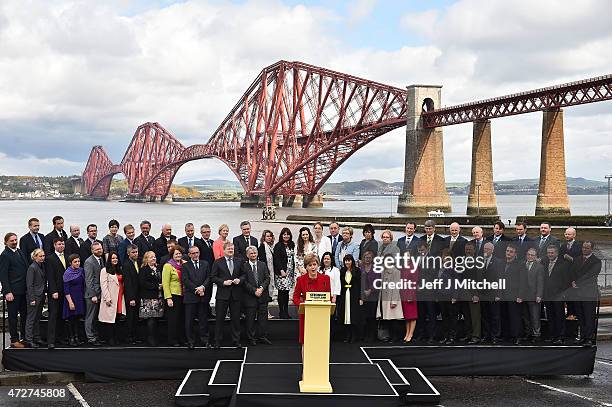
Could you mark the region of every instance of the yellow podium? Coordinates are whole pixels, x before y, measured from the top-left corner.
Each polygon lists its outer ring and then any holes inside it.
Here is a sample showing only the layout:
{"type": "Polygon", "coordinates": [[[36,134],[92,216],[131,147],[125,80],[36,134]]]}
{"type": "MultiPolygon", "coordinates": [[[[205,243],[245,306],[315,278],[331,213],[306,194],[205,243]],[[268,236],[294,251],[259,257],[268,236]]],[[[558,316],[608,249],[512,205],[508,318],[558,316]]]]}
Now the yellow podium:
{"type": "Polygon", "coordinates": [[[330,315],[334,313],[335,305],[330,300],[330,294],[327,292],[307,292],[306,301],[299,306],[299,313],[305,315],[304,330],[303,373],[302,379],[299,383],[300,391],[312,393],[332,393],[332,388],[329,379],[330,324],[330,315]]]}

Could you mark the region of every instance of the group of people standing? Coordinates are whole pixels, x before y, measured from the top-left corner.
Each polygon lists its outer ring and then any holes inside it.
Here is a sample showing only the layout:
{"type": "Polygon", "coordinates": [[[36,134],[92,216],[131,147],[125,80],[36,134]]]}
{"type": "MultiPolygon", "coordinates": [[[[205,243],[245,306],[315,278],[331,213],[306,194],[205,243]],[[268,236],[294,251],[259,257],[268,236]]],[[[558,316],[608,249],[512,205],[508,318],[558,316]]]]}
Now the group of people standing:
{"type": "Polygon", "coordinates": [[[137,237],[134,225],[124,225],[121,237],[119,221],[110,220],[107,235],[99,241],[97,225],[87,225],[85,239],[80,237],[80,226],[72,225],[66,233],[62,216],[53,217],[53,230],[46,235],[39,233],[40,221],[34,217],[28,221],[29,231],[19,239],[15,233],[5,234],[5,249],[0,256],[0,280],[8,308],[11,347],[38,347],[42,345],[39,324],[44,303],[49,307],[47,345],[51,350],[59,343],[76,346],[86,341],[91,346],[122,343],[157,345],[158,320],[166,317],[168,345],[194,347],[198,340],[202,345],[217,348],[223,344],[223,323],[229,311],[232,346],[241,347],[240,316],[245,315],[248,345],[271,344],[267,336],[268,305],[276,299],[280,318],[290,319],[289,299],[299,306],[308,291],[328,290],[337,306],[332,328],[347,342],[362,340],[402,341],[408,344],[419,339],[431,344],[436,340],[449,344],[461,339],[472,345],[486,339],[496,344],[505,335],[518,345],[525,337],[537,342],[540,336],[540,319],[544,308],[550,327],[549,339],[559,344],[565,340],[565,317],[579,319],[582,344],[593,343],[597,297],[597,278],[602,262],[593,255],[593,241],[577,242],[575,229],[567,228],[565,245],[550,234],[550,224],[542,223],[538,239],[526,237],[526,225],[517,223],[515,238],[504,236],[504,223],[495,222],[492,235],[484,239],[481,227],[472,228],[472,241],[460,235],[460,224],[450,224],[450,235],[444,238],[436,233],[434,221],[425,221],[423,237],[416,237],[416,222],[407,222],[404,235],[396,240],[390,230],[382,231],[378,242],[372,225],[364,225],[360,241],[354,237],[354,229],[332,222],[326,235],[322,223],[300,228],[295,239],[290,228],[282,228],[277,240],[271,230],[264,230],[259,240],[252,235],[249,221],[240,222],[240,233],[230,240],[228,224],[219,225],[217,240],[211,240],[211,226],[201,225],[199,238],[192,223],[185,224],[185,235],[177,240],[170,225],[163,225],[158,239],[151,236],[151,222],[143,220],[137,237]],[[506,279],[505,290],[449,289],[419,289],[434,280],[459,281],[465,279],[477,281],[506,279]],[[385,259],[399,256],[443,259],[436,267],[423,260],[401,266],[385,259]],[[482,264],[459,271],[459,257],[482,257],[482,264]],[[213,342],[209,340],[208,320],[211,315],[210,304],[214,304],[216,322],[213,342]],[[136,328],[139,320],[145,321],[147,337],[140,337],[136,328]],[[118,335],[117,324],[123,323],[125,335],[118,335]],[[375,270],[375,263],[385,264],[381,272],[375,270]],[[390,284],[411,281],[413,286],[390,284]],[[85,338],[80,334],[83,319],[85,338]]]}

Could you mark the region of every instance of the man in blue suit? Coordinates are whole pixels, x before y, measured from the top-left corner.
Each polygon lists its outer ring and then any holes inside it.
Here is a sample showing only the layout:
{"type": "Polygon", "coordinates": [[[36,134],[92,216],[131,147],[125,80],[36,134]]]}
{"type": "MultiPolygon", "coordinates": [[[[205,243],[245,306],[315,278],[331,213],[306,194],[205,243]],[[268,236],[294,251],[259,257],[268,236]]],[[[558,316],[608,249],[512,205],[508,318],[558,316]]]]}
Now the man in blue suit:
{"type": "Polygon", "coordinates": [[[18,242],[16,233],[7,233],[4,239],[5,249],[0,255],[0,281],[2,285],[2,292],[7,302],[10,337],[11,346],[17,348],[22,348],[26,346],[22,343],[25,339],[25,328],[27,308],[26,293],[26,277],[28,266],[27,256],[18,248],[18,242]],[[18,317],[19,315],[20,325],[18,330],[18,317]]]}
{"type": "Polygon", "coordinates": [[[417,247],[420,239],[414,235],[417,226],[415,222],[409,220],[405,227],[405,235],[399,239],[397,243],[400,250],[400,254],[404,256],[404,253],[408,252],[410,256],[416,257],[417,251],[417,247]]]}
{"type": "Polygon", "coordinates": [[[21,250],[27,257],[28,264],[31,264],[32,262],[30,255],[37,247],[43,249],[45,236],[39,232],[40,228],[40,223],[39,219],[35,218],[31,218],[28,222],[28,226],[29,232],[21,237],[19,241],[19,246],[21,250]]]}

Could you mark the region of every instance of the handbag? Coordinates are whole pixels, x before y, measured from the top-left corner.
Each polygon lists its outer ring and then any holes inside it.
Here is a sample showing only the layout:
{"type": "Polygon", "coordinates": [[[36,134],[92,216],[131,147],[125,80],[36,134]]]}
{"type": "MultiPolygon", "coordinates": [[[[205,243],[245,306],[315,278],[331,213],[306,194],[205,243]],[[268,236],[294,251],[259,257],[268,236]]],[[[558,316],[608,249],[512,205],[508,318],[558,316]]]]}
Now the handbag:
{"type": "Polygon", "coordinates": [[[377,337],[379,341],[388,341],[390,338],[390,333],[387,324],[385,324],[383,320],[379,320],[378,322],[377,331],[377,337]]]}

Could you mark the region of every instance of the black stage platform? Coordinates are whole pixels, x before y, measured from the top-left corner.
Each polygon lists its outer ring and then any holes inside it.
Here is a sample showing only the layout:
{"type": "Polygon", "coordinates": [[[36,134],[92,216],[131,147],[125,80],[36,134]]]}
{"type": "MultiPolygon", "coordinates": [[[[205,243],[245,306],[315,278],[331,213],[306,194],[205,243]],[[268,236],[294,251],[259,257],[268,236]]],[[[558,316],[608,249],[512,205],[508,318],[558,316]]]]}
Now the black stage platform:
{"type": "MultiPolygon", "coordinates": [[[[564,374],[587,375],[593,373],[596,347],[536,345],[513,346],[508,344],[463,346],[458,341],[458,345],[439,346],[387,344],[381,342],[346,344],[333,340],[330,358],[331,363],[370,362],[370,359],[390,359],[399,369],[417,367],[426,375],[558,375],[564,374]]],[[[201,347],[191,351],[186,348],[134,346],[93,348],[83,345],[77,348],[61,347],[51,350],[45,348],[31,349],[18,349],[8,348],[3,350],[3,363],[6,369],[17,371],[52,371],[85,373],[87,379],[97,381],[128,380],[181,379],[189,369],[214,369],[218,360],[244,360],[245,351],[232,348],[223,348],[217,351],[201,347]]],[[[250,347],[247,356],[247,363],[301,363],[300,349],[297,343],[298,321],[273,319],[269,323],[269,338],[274,342],[273,346],[261,345],[250,347]]],[[[165,326],[161,325],[159,331],[160,343],[164,343],[165,326]]]]}

